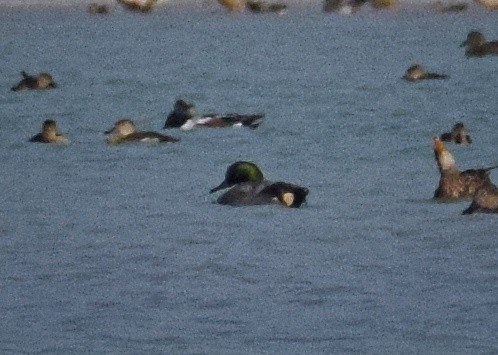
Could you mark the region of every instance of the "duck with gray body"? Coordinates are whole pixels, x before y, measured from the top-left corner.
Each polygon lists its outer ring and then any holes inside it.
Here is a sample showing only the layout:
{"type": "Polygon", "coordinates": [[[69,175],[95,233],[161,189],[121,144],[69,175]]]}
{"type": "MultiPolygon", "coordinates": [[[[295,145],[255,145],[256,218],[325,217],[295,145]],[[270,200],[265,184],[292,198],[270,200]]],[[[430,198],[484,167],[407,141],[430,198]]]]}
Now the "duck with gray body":
{"type": "Polygon", "coordinates": [[[210,193],[229,188],[229,190],[220,196],[217,200],[219,204],[235,206],[240,206],[270,204],[280,204],[287,207],[298,208],[306,201],[306,196],[310,193],[308,189],[297,185],[285,182],[272,182],[264,179],[262,172],[256,164],[248,161],[238,161],[227,168],[224,181],[216,187],[210,190],[210,193]]]}

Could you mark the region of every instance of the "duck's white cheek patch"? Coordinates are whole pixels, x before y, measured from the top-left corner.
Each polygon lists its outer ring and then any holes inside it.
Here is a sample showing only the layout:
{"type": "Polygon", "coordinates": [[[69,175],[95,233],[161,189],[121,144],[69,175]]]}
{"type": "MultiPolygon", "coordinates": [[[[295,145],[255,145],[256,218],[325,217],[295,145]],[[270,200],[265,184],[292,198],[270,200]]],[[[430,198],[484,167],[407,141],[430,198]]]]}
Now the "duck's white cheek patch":
{"type": "Polygon", "coordinates": [[[284,193],[281,198],[282,198],[282,202],[288,207],[289,207],[293,204],[295,197],[293,193],[287,192],[288,193],[284,193]]]}

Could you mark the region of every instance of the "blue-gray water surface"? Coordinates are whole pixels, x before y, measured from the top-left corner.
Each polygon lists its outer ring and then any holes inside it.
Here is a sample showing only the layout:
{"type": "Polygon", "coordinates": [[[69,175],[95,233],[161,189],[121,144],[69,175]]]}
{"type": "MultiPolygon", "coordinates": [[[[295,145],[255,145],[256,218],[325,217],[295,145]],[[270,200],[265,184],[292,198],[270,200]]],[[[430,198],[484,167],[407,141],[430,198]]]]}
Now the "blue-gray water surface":
{"type": "MultiPolygon", "coordinates": [[[[497,13],[474,8],[460,15],[420,11],[376,12],[366,10],[352,17],[321,13],[320,8],[291,9],[284,15],[226,14],[220,7],[190,9],[161,7],[147,16],[126,12],[114,6],[109,16],[90,16],[82,6],[0,8],[0,184],[0,275],[1,353],[225,353],[236,354],[271,353],[293,354],[312,353],[498,353],[498,220],[496,215],[460,215],[470,202],[436,203],[431,199],[439,177],[430,140],[460,120],[468,126],[475,143],[466,147],[448,145],[461,169],[497,164],[498,57],[467,59],[459,45],[471,29],[479,29],[489,37],[498,40],[497,13]],[[133,118],[139,129],[161,131],[166,116],[178,97],[194,102],[199,112],[266,112],[266,121],[256,130],[238,128],[167,132],[182,139],[176,144],[107,146],[103,132],[121,117],[133,118]],[[266,206],[236,208],[217,205],[208,190],[222,182],[227,165],[242,159],[257,162],[267,178],[297,183],[310,188],[307,204],[300,209],[266,206]],[[10,92],[10,87],[20,80],[21,69],[33,73],[49,71],[60,86],[49,91],[10,92]],[[51,117],[72,142],[67,146],[53,146],[26,142],[51,117]],[[407,67],[416,62],[451,77],[447,80],[411,84],[400,79],[407,67]]],[[[490,177],[498,183],[496,170],[490,177]]]]}

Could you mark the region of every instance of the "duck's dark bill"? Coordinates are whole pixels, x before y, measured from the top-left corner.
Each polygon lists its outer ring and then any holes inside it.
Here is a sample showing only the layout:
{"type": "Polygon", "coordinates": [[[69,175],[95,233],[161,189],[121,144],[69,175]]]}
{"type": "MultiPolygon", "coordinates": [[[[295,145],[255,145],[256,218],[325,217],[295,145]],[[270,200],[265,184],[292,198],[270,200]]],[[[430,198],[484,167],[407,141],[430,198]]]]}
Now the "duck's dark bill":
{"type": "Polygon", "coordinates": [[[221,184],[216,187],[211,189],[210,192],[210,193],[214,193],[215,192],[229,187],[228,183],[225,181],[224,180],[221,184]]]}

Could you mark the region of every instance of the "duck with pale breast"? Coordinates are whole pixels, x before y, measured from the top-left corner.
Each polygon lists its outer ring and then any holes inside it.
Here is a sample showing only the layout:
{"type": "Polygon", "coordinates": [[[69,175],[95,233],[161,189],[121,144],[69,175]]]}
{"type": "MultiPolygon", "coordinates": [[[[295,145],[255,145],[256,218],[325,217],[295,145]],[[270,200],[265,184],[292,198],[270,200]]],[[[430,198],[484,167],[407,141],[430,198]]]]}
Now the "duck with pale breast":
{"type": "Polygon", "coordinates": [[[229,166],[226,172],[224,181],[216,187],[210,190],[210,194],[220,190],[229,189],[216,200],[219,204],[235,206],[241,206],[271,204],[279,204],[287,207],[298,208],[304,203],[309,190],[306,188],[291,183],[283,182],[272,182],[264,179],[263,174],[257,165],[252,162],[246,161],[238,161],[229,166]]]}
{"type": "Polygon", "coordinates": [[[183,130],[190,130],[197,127],[218,128],[240,126],[244,126],[253,129],[257,128],[261,123],[265,115],[264,113],[248,114],[207,114],[200,116],[198,115],[194,105],[182,100],[176,100],[173,111],[169,113],[163,128],[179,128],[183,130]]]}
{"type": "Polygon", "coordinates": [[[453,156],[446,148],[443,142],[439,137],[435,137],[433,141],[435,157],[440,173],[440,177],[438,187],[434,194],[434,198],[453,200],[458,199],[471,198],[481,186],[491,183],[489,176],[490,171],[498,166],[486,168],[470,169],[460,172],[457,167],[453,156]]]}
{"type": "Polygon", "coordinates": [[[418,64],[414,64],[407,69],[403,78],[404,79],[408,81],[417,81],[431,79],[447,79],[449,76],[445,74],[434,73],[432,72],[427,72],[422,66],[418,64]]]}
{"type": "Polygon", "coordinates": [[[49,73],[40,73],[39,75],[35,76],[27,74],[25,71],[22,71],[21,74],[23,78],[18,84],[11,88],[12,91],[31,90],[39,90],[56,88],[57,86],[52,77],[49,73]]]}
{"type": "Polygon", "coordinates": [[[471,31],[467,36],[466,40],[459,47],[466,47],[465,53],[467,57],[480,57],[488,55],[498,55],[498,40],[492,41],[486,41],[485,36],[481,32],[477,31],[471,31]]]}
{"type": "Polygon", "coordinates": [[[446,132],[440,135],[440,139],[445,142],[454,142],[457,144],[471,144],[472,140],[466,128],[463,123],[459,122],[453,126],[451,132],[446,132]]]}
{"type": "Polygon", "coordinates": [[[115,123],[113,128],[112,128],[104,133],[108,136],[107,143],[112,144],[117,144],[135,142],[158,143],[162,143],[175,142],[179,141],[179,139],[166,135],[161,134],[156,132],[148,131],[137,131],[133,122],[129,119],[121,119],[115,123]]]}
{"type": "Polygon", "coordinates": [[[45,120],[42,126],[42,132],[35,135],[28,140],[31,142],[45,143],[58,144],[68,144],[69,140],[62,133],[58,132],[56,122],[57,121],[50,119],[45,120]]]}

